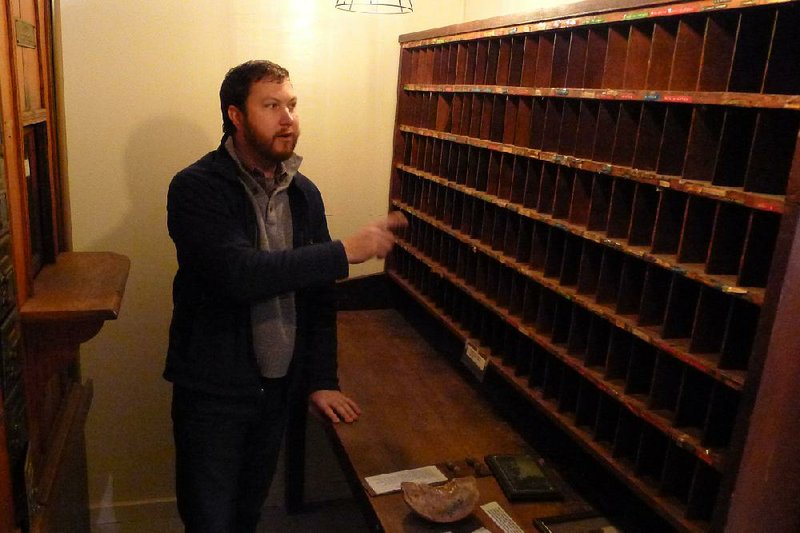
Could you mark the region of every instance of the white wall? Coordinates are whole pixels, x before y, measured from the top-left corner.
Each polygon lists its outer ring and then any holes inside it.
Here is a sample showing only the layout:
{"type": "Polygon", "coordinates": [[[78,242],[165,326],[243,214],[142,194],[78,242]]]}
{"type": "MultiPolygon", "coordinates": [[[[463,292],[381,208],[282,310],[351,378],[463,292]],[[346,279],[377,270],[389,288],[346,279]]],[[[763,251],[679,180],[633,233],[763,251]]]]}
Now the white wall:
{"type": "MultiPolygon", "coordinates": [[[[306,157],[302,170],[316,181],[325,197],[331,233],[340,238],[386,211],[400,34],[529,9],[531,1],[415,0],[414,14],[385,16],[346,13],[333,9],[334,0],[54,0],[61,47],[67,161],[74,250],[111,250],[131,257],[132,267],[120,318],[107,324],[98,336],[82,348],[82,374],[95,383],[95,396],[87,427],[90,497],[93,506],[129,505],[169,499],[173,497],[171,424],[169,416],[170,386],[161,378],[171,306],[170,286],[175,267],[174,251],[165,230],[165,193],[172,174],[216,146],[222,133],[217,90],[227,69],[249,58],[269,58],[289,68],[299,98],[303,133],[297,151],[306,157]]],[[[355,276],[379,271],[383,266],[377,261],[352,269],[355,276]]]]}
{"type": "MultiPolygon", "coordinates": [[[[55,0],[56,12],[62,43],[64,111],[74,250],[111,250],[131,257],[132,268],[119,320],[107,323],[99,335],[82,348],[82,377],[95,381],[95,396],[87,428],[91,505],[133,504],[172,498],[172,444],[168,384],[161,378],[171,306],[170,286],[175,267],[174,252],[165,228],[165,192],[174,173],[217,145],[222,132],[217,89],[227,69],[249,58],[269,58],[289,68],[299,98],[303,132],[297,151],[306,157],[302,170],[316,181],[326,200],[332,236],[342,238],[365,222],[386,212],[400,34],[462,21],[463,0],[416,1],[414,14],[386,16],[346,13],[334,9],[332,0],[135,0],[55,0]]],[[[383,268],[379,261],[354,269],[353,274],[373,273],[383,268]]]]}

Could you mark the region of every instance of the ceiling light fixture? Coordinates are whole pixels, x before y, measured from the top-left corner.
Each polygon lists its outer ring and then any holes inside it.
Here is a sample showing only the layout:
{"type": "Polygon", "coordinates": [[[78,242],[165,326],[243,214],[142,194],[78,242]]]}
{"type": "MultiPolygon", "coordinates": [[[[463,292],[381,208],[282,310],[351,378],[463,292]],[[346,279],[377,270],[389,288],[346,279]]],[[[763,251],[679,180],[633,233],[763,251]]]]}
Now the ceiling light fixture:
{"type": "Polygon", "coordinates": [[[413,6],[411,0],[336,0],[335,8],[346,11],[377,14],[401,14],[413,12],[413,6]]]}

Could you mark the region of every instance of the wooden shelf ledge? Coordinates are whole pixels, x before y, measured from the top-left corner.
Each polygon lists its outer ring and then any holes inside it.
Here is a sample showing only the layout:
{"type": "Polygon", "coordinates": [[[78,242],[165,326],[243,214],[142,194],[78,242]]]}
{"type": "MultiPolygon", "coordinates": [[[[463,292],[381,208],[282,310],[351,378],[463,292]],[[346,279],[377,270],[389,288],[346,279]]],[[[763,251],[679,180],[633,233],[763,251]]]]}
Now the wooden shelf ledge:
{"type": "Polygon", "coordinates": [[[112,320],[118,317],[130,266],[130,261],[126,256],[109,252],[65,252],[58,256],[56,263],[45,266],[35,280],[32,295],[20,308],[22,323],[59,321],[112,320]]]}
{"type": "Polygon", "coordinates": [[[117,319],[119,313],[130,267],[130,260],[125,256],[110,252],[66,252],[59,255],[55,263],[45,266],[34,281],[33,294],[20,308],[20,316],[25,330],[33,330],[52,341],[54,336],[69,345],[76,345],[91,339],[100,329],[105,321],[117,319]]]}

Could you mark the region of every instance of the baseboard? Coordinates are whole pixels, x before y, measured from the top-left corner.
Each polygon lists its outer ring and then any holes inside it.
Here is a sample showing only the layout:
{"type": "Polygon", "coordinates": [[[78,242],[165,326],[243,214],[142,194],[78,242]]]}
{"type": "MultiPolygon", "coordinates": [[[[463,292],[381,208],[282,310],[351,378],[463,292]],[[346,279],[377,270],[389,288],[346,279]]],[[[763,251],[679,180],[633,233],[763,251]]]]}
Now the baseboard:
{"type": "Polygon", "coordinates": [[[97,525],[113,523],[138,522],[153,519],[166,519],[178,517],[176,498],[168,498],[118,503],[110,506],[106,505],[90,506],[91,525],[97,525]]]}

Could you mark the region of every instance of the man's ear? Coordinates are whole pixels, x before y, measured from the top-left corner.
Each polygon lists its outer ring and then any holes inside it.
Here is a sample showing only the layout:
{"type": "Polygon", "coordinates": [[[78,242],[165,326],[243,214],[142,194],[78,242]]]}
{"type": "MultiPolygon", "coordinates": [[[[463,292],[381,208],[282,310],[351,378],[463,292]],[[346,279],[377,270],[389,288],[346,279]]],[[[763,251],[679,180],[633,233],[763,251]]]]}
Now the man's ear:
{"type": "Polygon", "coordinates": [[[243,122],[244,114],[236,105],[230,104],[227,109],[227,115],[231,122],[236,126],[237,130],[241,128],[243,122]]]}

